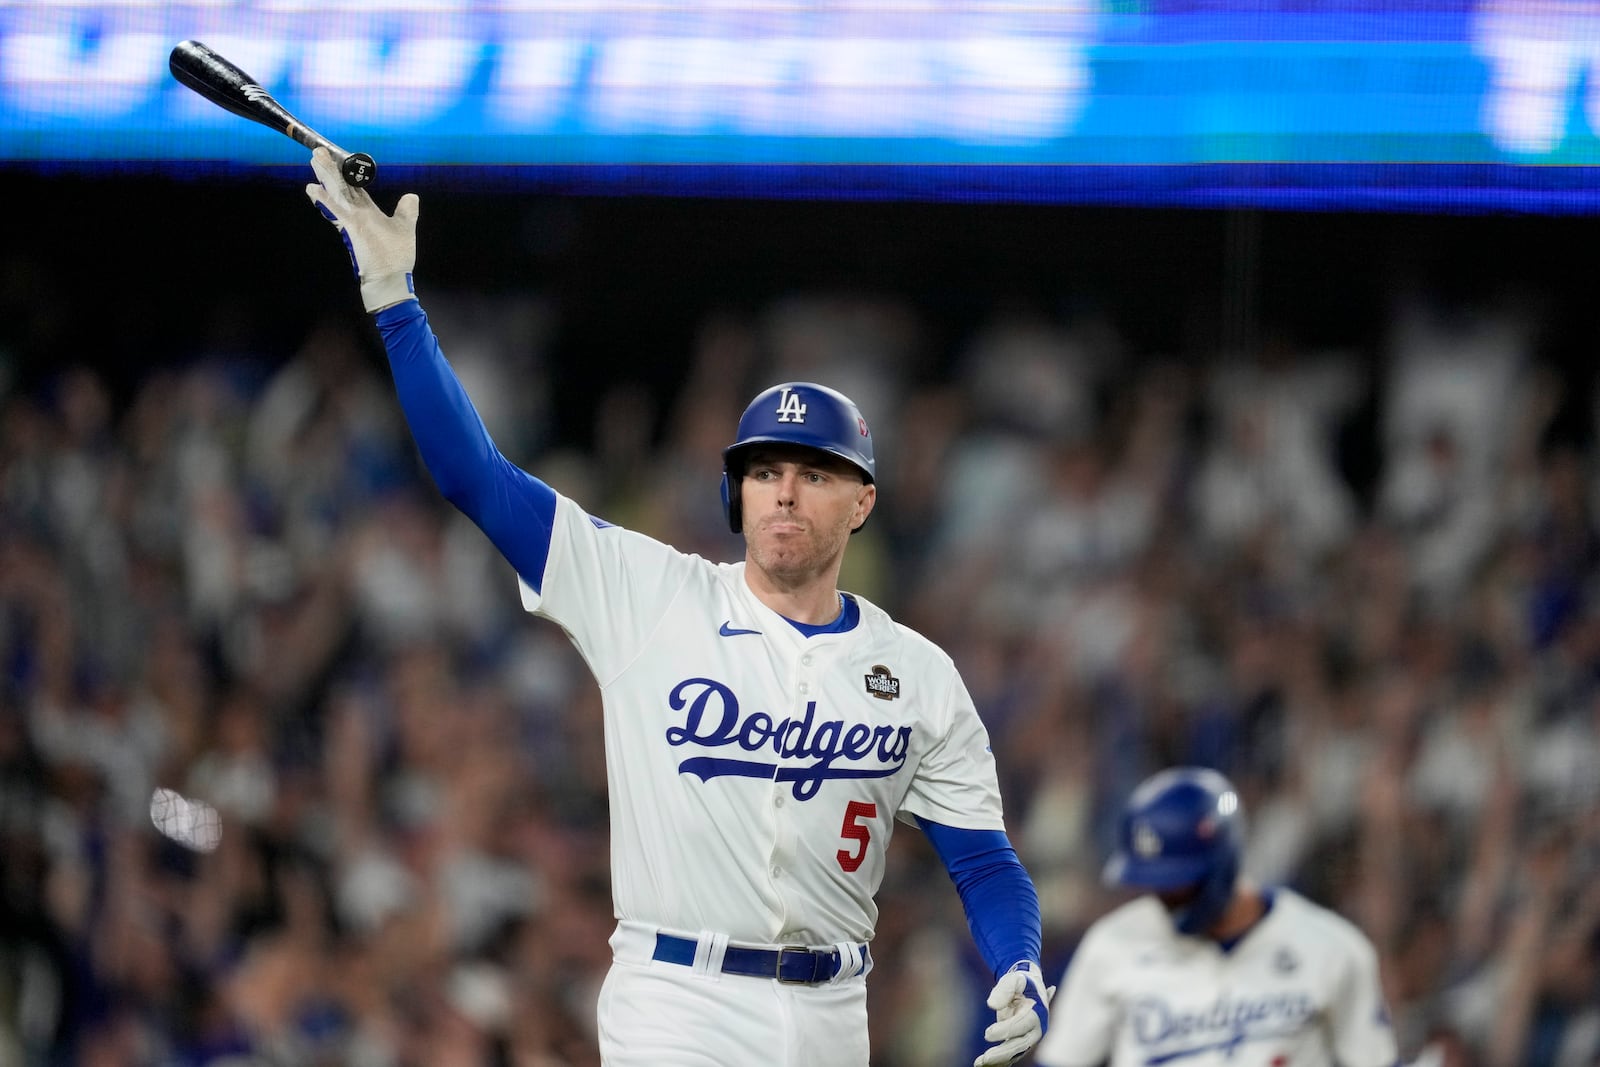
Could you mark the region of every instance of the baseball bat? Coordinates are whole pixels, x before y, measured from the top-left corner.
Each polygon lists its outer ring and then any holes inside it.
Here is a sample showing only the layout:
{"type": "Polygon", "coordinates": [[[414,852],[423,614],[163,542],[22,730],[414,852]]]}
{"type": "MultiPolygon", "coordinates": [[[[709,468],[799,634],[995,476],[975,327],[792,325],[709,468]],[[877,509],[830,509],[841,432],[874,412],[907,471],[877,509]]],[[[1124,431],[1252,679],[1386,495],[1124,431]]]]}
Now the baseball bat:
{"type": "Polygon", "coordinates": [[[341,173],[349,186],[360,188],[370,184],[376,176],[376,162],[366,153],[347,153],[302,122],[240,68],[199,41],[187,40],[175,46],[169,55],[169,67],[175,79],[202,96],[228,111],[282,133],[308,148],[326,147],[339,159],[341,173]]]}

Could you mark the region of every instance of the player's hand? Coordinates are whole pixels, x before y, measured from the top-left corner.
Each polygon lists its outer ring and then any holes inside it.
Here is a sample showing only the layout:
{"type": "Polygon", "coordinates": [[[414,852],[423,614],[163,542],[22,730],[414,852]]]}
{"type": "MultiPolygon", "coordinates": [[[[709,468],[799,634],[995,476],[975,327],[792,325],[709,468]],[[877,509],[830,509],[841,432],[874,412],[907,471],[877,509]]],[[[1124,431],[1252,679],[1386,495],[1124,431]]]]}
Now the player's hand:
{"type": "Polygon", "coordinates": [[[411,278],[416,258],[416,229],[420,200],[413,192],[401,196],[392,217],[384,213],[365,190],[349,186],[342,177],[337,162],[325,147],[313,150],[311,164],[319,182],[306,185],[307,194],[324,216],[339,230],[359,280],[363,304],[370,313],[414,297],[411,278]]]}
{"type": "Polygon", "coordinates": [[[1056,989],[1044,986],[1038,964],[1025,960],[1017,964],[1001,978],[988,996],[987,1005],[996,1012],[996,1021],[985,1030],[985,1040],[995,1044],[974,1061],[974,1067],[1003,1067],[1015,1063],[1041,1040],[1048,1024],[1048,1004],[1056,989]]]}

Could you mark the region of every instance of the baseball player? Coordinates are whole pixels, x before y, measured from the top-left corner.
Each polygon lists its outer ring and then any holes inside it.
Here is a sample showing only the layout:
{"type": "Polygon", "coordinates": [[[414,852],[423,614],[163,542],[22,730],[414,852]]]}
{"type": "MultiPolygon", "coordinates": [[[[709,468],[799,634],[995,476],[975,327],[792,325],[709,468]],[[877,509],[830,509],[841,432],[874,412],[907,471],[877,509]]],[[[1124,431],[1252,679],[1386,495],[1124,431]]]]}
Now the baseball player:
{"type": "Polygon", "coordinates": [[[1160,1064],[1200,1067],[1393,1067],[1400,1061],[1379,981],[1376,952],[1366,937],[1347,920],[1285,888],[1262,889],[1239,877],[1244,820],[1237,792],[1223,775],[1204,768],[1172,768],[1154,775],[1134,790],[1123,812],[1117,849],[1106,867],[1107,882],[1148,891],[1091,924],[1068,966],[1055,1007],[1056,1023],[1037,1051],[1036,1062],[1047,1067],[1149,1067],[1160,1064]]]}
{"type": "Polygon", "coordinates": [[[608,771],[614,908],[613,961],[598,999],[601,1060],[610,1067],[868,1065],[866,976],[888,843],[897,821],[920,826],[947,867],[995,984],[987,1002],[996,1015],[977,1065],[1010,1064],[1032,1049],[1046,1029],[1049,992],[1041,982],[1038,897],[1005,832],[993,756],[973,702],[948,655],[865,599],[838,590],[837,579],[848,538],[866,522],[877,500],[873,439],[867,422],[847,397],[817,384],[794,382],[765,390],[750,403],[725,454],[722,500],[728,522],[747,542],[743,563],[718,565],[595,518],[501,456],[444,357],[412,288],[418,199],[407,193],[390,216],[343,181],[330,154],[317,150],[308,194],[342,234],[387,351],[401,406],[428,468],[444,496],[474,520],[515,568],[526,609],[563,627],[601,686],[608,771]]]}

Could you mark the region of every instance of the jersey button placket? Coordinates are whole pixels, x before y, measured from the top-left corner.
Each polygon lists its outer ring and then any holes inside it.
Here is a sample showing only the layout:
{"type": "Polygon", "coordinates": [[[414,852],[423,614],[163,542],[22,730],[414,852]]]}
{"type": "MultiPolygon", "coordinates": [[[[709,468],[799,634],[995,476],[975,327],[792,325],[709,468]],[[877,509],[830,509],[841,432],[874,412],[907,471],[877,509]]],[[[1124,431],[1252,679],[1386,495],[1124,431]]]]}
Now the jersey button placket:
{"type": "Polygon", "coordinates": [[[772,807],[774,830],[772,846],[768,859],[768,872],[781,903],[781,914],[787,916],[791,909],[781,885],[784,873],[784,859],[791,845],[793,834],[791,823],[787,816],[785,795],[789,787],[781,783],[775,784],[772,795],[772,807]]]}
{"type": "MultiPolygon", "coordinates": [[[[799,809],[788,803],[794,788],[792,783],[776,782],[770,799],[775,830],[774,843],[769,859],[769,876],[776,887],[785,881],[785,857],[794,846],[795,821],[799,816],[799,809]]],[[[810,653],[802,653],[793,663],[791,678],[797,698],[794,702],[795,721],[800,721],[805,716],[810,686],[800,667],[811,660],[810,653]]],[[[811,762],[803,756],[792,756],[780,761],[780,765],[793,765],[811,762]]],[[[786,914],[791,911],[787,890],[780,888],[776,891],[784,901],[786,914]]],[[[785,921],[783,927],[786,934],[789,924],[785,921]]]]}

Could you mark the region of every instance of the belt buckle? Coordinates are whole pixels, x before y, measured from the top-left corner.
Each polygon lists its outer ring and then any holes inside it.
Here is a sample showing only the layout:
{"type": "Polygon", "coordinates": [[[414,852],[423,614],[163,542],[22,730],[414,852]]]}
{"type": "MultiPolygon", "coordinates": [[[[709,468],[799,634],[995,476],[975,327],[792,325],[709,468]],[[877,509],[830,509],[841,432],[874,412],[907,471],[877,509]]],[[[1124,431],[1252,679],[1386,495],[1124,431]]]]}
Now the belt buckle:
{"type": "Polygon", "coordinates": [[[816,980],[816,953],[809,948],[793,946],[783,946],[778,949],[775,979],[781,983],[790,984],[813,984],[816,980]],[[811,963],[810,973],[805,978],[789,978],[784,976],[784,961],[786,952],[810,957],[811,963]]]}

